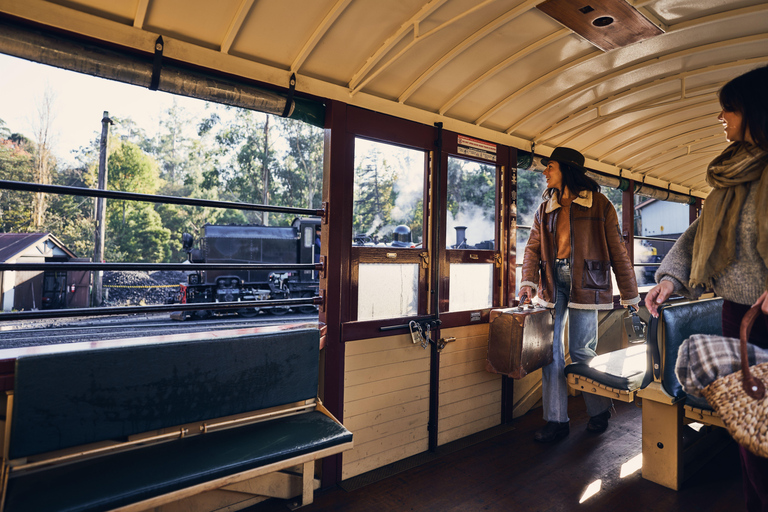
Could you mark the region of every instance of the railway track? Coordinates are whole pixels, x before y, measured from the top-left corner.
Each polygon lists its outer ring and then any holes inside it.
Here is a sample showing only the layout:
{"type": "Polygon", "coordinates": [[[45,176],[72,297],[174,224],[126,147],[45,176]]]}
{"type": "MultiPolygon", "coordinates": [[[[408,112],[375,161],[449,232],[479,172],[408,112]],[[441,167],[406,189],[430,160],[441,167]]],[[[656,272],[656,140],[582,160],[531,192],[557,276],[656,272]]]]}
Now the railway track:
{"type": "Polygon", "coordinates": [[[183,322],[174,321],[166,315],[144,315],[137,317],[88,318],[72,321],[61,319],[54,321],[19,322],[15,325],[4,325],[0,327],[0,349],[8,349],[42,345],[83,342],[140,337],[157,336],[207,331],[299,323],[317,322],[317,315],[307,315],[293,313],[278,317],[267,315],[251,318],[242,318],[235,315],[204,320],[195,320],[183,322]]]}

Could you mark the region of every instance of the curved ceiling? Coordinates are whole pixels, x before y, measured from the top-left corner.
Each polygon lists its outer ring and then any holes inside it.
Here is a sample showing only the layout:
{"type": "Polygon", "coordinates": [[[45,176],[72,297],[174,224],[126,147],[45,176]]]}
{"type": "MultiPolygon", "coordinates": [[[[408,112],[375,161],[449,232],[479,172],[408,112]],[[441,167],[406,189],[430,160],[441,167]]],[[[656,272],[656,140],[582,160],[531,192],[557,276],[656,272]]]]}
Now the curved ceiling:
{"type": "Polygon", "coordinates": [[[619,18],[605,28],[592,26],[597,38],[579,34],[545,13],[541,0],[171,0],[0,0],[0,12],[95,39],[152,53],[156,36],[164,36],[166,57],[284,87],[292,73],[297,73],[297,90],[424,123],[443,122],[447,129],[547,155],[559,144],[582,150],[592,168],[705,198],[709,190],[704,178],[705,164],[727,145],[718,120],[717,90],[731,78],[768,62],[768,4],[763,0],[623,0],[563,0],[566,16],[590,23],[610,4],[629,11],[634,20],[619,18]],[[609,33],[621,38],[633,33],[636,22],[646,23],[655,34],[606,52],[600,38],[609,33]]]}

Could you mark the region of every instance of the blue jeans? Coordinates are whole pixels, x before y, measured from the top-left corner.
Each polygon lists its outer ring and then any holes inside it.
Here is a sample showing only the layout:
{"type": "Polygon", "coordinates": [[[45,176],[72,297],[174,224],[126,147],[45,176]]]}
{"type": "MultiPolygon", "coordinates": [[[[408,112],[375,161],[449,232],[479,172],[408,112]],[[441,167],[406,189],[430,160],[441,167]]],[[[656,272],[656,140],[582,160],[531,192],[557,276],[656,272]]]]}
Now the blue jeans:
{"type": "MultiPolygon", "coordinates": [[[[569,421],[567,410],[568,396],[568,389],[565,375],[564,330],[566,319],[569,319],[569,349],[572,361],[577,362],[586,361],[596,356],[597,338],[597,310],[568,308],[571,285],[570,265],[566,262],[557,261],[555,267],[556,288],[553,355],[553,362],[542,369],[543,416],[545,421],[562,422],[569,421]]],[[[582,392],[586,404],[588,415],[593,416],[606,412],[612,405],[612,399],[582,392]]]]}

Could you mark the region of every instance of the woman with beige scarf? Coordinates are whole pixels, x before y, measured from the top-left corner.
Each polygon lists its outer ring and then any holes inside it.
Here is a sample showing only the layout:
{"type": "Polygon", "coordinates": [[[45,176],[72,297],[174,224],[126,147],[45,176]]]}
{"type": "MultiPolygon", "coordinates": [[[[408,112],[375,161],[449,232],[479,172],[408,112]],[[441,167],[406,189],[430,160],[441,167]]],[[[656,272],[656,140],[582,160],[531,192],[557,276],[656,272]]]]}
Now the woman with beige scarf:
{"type": "MultiPolygon", "coordinates": [[[[694,299],[706,289],[711,289],[724,299],[722,315],[723,337],[738,338],[741,320],[751,306],[768,293],[768,180],[768,70],[768,66],[751,71],[728,82],[719,93],[722,110],[718,118],[723,124],[727,140],[733,143],[710,163],[707,172],[707,181],[713,188],[706,200],[701,215],[678,240],[662,262],[656,274],[658,285],[648,292],[645,303],[650,313],[658,317],[658,306],[675,292],[694,299]]],[[[761,458],[740,447],[746,504],[749,511],[768,512],[768,459],[761,458]]],[[[759,347],[768,348],[768,317],[754,324],[749,342],[759,347]]],[[[763,301],[762,312],[768,315],[768,301],[763,301]]]]}

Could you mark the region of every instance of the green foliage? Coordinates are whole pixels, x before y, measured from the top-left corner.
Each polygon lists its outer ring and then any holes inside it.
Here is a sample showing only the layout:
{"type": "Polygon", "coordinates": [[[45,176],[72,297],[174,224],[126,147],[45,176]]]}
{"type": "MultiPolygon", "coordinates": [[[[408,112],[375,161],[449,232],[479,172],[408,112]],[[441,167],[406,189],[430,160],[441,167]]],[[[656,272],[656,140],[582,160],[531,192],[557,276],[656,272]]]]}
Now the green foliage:
{"type": "Polygon", "coordinates": [[[134,143],[123,141],[110,154],[108,160],[108,189],[147,194],[155,194],[161,185],[158,166],[155,160],[150,157],[134,143]]]}
{"type": "MultiPolygon", "coordinates": [[[[34,148],[32,143],[22,136],[17,136],[11,141],[12,135],[7,139],[0,139],[0,179],[25,182],[34,181],[34,148]]],[[[33,231],[32,215],[33,193],[4,190],[0,190],[0,232],[28,232],[33,231]]]]}
{"type": "Polygon", "coordinates": [[[494,165],[480,164],[458,158],[448,158],[448,182],[447,209],[456,217],[462,209],[479,208],[483,210],[486,219],[493,220],[495,209],[495,197],[496,169],[494,165]]]}
{"type": "MultiPolygon", "coordinates": [[[[175,103],[160,115],[158,134],[150,136],[130,118],[111,118],[108,164],[108,189],[171,196],[309,208],[319,208],[321,201],[323,158],[323,130],[300,122],[214,104],[206,104],[207,113],[204,119],[196,118],[175,103]]],[[[250,224],[266,221],[260,212],[154,203],[148,204],[107,199],[106,261],[155,262],[182,262],[187,256],[181,249],[181,234],[187,231],[197,236],[205,223],[250,224]]],[[[42,229],[52,233],[79,256],[92,257],[95,229],[95,198],[48,195],[42,229]]],[[[0,179],[35,182],[34,172],[35,144],[21,134],[12,134],[0,119],[0,179]]],[[[70,166],[51,160],[51,183],[88,188],[97,187],[100,133],[94,130],[94,136],[75,153],[76,163],[70,166]]],[[[32,230],[32,209],[35,193],[0,191],[0,231],[24,232],[32,230]]],[[[269,214],[269,225],[289,225],[295,216],[269,214]]]]}
{"type": "Polygon", "coordinates": [[[381,228],[392,225],[391,213],[397,197],[392,188],[397,177],[394,170],[382,156],[379,151],[375,150],[362,160],[355,170],[353,233],[358,234],[366,233],[370,236],[380,236],[381,228]]]}
{"type": "Polygon", "coordinates": [[[10,130],[7,126],[6,122],[4,120],[0,119],[0,138],[4,139],[9,137],[10,135],[10,130]]]}
{"type": "Polygon", "coordinates": [[[542,195],[546,188],[546,179],[542,173],[526,170],[518,170],[517,175],[517,196],[518,224],[530,226],[533,221],[533,217],[542,200],[542,195]]]}
{"type": "MultiPolygon", "coordinates": [[[[94,209],[95,199],[89,197],[65,195],[57,195],[51,197],[44,225],[44,230],[54,234],[68,248],[80,257],[92,257],[94,250],[93,243],[95,235],[94,209]]],[[[87,167],[63,169],[56,175],[54,184],[87,188],[92,187],[95,177],[87,167]]]]}
{"type": "Polygon", "coordinates": [[[131,262],[160,262],[168,260],[171,251],[169,245],[171,234],[169,229],[163,227],[161,217],[150,205],[142,203],[134,203],[123,212],[122,221],[116,220],[114,210],[110,215],[109,221],[110,233],[108,237],[110,242],[105,250],[109,259],[119,255],[122,261],[131,262]]]}

